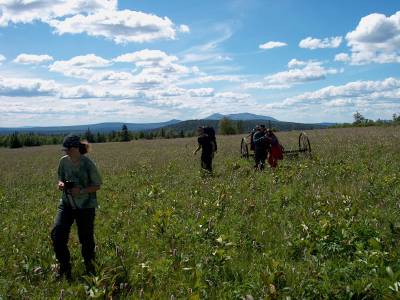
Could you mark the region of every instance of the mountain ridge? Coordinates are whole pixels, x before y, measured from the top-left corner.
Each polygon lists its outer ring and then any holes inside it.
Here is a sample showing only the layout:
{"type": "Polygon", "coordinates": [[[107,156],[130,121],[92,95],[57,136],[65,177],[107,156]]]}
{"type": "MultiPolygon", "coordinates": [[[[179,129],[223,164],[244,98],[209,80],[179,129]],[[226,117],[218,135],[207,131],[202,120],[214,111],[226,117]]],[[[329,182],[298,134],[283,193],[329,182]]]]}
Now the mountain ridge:
{"type": "Polygon", "coordinates": [[[325,128],[336,123],[301,123],[280,121],[272,117],[253,114],[251,113],[244,113],[226,114],[215,113],[203,119],[182,120],[173,119],[165,122],[143,123],[104,122],[100,123],[81,125],[59,126],[30,126],[10,128],[0,128],[0,134],[10,134],[14,132],[45,134],[63,134],[70,133],[81,134],[85,132],[89,129],[93,133],[109,133],[113,131],[120,131],[124,124],[127,126],[129,131],[154,131],[159,130],[162,128],[179,131],[183,129],[188,130],[196,130],[197,126],[208,125],[218,128],[218,122],[225,117],[234,122],[241,121],[245,122],[244,127],[249,128],[258,123],[269,123],[267,125],[282,130],[325,128]]]}

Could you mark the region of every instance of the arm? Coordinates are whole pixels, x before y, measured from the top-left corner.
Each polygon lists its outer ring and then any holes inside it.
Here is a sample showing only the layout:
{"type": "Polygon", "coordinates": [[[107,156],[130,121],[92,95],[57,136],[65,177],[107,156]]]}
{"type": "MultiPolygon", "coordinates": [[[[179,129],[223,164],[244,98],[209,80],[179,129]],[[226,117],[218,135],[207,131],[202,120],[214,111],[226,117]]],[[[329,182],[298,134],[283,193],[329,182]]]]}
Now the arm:
{"type": "Polygon", "coordinates": [[[201,149],[201,145],[199,143],[198,146],[193,153],[194,155],[201,149]]]}
{"type": "Polygon", "coordinates": [[[256,143],[260,142],[266,138],[266,136],[264,135],[258,138],[255,138],[255,136],[253,136],[253,142],[256,143]]]}
{"type": "Polygon", "coordinates": [[[59,162],[58,171],[57,169],[58,181],[58,188],[61,192],[62,191],[64,190],[64,175],[61,159],[59,162]]]}

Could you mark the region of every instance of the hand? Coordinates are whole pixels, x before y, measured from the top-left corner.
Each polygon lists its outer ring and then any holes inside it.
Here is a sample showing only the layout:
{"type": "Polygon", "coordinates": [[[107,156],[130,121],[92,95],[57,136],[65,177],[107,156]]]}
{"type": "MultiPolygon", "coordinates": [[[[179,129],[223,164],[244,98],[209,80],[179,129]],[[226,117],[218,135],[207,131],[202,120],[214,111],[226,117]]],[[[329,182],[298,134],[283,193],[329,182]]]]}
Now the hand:
{"type": "Polygon", "coordinates": [[[64,182],[60,181],[58,183],[58,189],[61,191],[65,190],[64,189],[64,182]]]}
{"type": "Polygon", "coordinates": [[[69,192],[73,197],[74,197],[80,194],[80,188],[78,187],[74,187],[70,189],[69,192]]]}

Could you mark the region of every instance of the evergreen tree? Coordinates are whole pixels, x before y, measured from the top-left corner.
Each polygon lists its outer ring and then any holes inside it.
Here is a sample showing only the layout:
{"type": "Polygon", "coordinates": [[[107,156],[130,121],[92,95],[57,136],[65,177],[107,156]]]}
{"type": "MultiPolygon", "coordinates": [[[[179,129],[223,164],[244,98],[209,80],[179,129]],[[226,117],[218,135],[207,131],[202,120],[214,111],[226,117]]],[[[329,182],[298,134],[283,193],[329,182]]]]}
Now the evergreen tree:
{"type": "Polygon", "coordinates": [[[236,131],[239,135],[240,134],[244,133],[244,122],[242,120],[238,120],[236,123],[236,131]]]}
{"type": "Polygon", "coordinates": [[[219,130],[220,134],[225,135],[231,135],[236,133],[236,131],[232,122],[229,118],[223,117],[219,122],[219,130]]]}
{"type": "Polygon", "coordinates": [[[123,124],[121,131],[121,141],[126,142],[130,141],[130,138],[128,129],[126,124],[123,124]]]}
{"type": "Polygon", "coordinates": [[[10,148],[19,148],[23,146],[19,138],[18,133],[19,132],[15,132],[10,136],[10,140],[9,144],[10,148]]]}
{"type": "Polygon", "coordinates": [[[93,143],[95,141],[94,134],[91,132],[89,126],[84,135],[84,137],[89,143],[93,143]]]}
{"type": "Polygon", "coordinates": [[[353,124],[356,125],[362,124],[366,122],[366,120],[364,116],[360,113],[357,111],[353,116],[354,120],[353,124]]]}

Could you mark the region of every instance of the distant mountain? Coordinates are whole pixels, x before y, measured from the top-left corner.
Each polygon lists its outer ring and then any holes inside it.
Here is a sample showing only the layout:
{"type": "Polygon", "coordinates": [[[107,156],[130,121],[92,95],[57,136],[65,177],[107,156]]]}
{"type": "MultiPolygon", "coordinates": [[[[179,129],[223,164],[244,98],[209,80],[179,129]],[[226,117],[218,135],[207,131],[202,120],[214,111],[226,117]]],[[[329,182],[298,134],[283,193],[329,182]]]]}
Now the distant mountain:
{"type": "Polygon", "coordinates": [[[159,128],[175,124],[182,121],[174,119],[166,122],[154,123],[131,123],[113,122],[93,124],[86,125],[64,126],[38,127],[30,127],[8,128],[0,128],[0,134],[9,134],[15,132],[31,132],[41,134],[57,134],[74,133],[78,134],[83,133],[89,128],[91,132],[95,133],[99,132],[106,133],[113,131],[120,131],[124,123],[126,126],[127,124],[128,130],[133,131],[151,130],[152,129],[159,128]]]}
{"type": "Polygon", "coordinates": [[[218,122],[224,117],[228,117],[232,122],[243,121],[240,126],[246,131],[250,130],[260,123],[282,131],[293,130],[300,130],[326,128],[336,123],[328,123],[308,124],[288,122],[279,121],[271,117],[247,113],[230,114],[226,115],[215,113],[204,119],[196,120],[190,120],[182,121],[174,119],[166,122],[154,123],[133,123],[111,122],[85,125],[67,126],[33,127],[5,128],[0,128],[0,134],[10,134],[14,132],[26,133],[31,132],[38,134],[65,134],[69,133],[82,134],[89,128],[92,133],[108,133],[114,131],[120,131],[123,125],[127,125],[129,131],[152,131],[156,132],[162,128],[178,132],[195,132],[199,126],[213,126],[218,133],[218,122]]]}
{"type": "Polygon", "coordinates": [[[204,119],[207,120],[220,120],[225,117],[226,117],[232,120],[241,120],[245,121],[250,120],[262,120],[279,121],[273,117],[258,115],[250,113],[242,113],[230,114],[224,115],[219,113],[215,113],[204,119]]]}
{"type": "MultiPolygon", "coordinates": [[[[248,132],[252,130],[257,124],[264,123],[268,128],[269,124],[271,127],[280,131],[301,130],[306,130],[327,128],[329,126],[318,124],[310,124],[287,122],[279,121],[275,121],[265,122],[265,120],[256,119],[256,120],[243,120],[241,126],[244,132],[248,132]]],[[[195,132],[199,126],[211,126],[215,128],[218,134],[219,130],[219,120],[207,119],[203,119],[199,120],[190,120],[184,121],[174,124],[163,127],[166,130],[171,130],[177,132],[195,132]]],[[[234,127],[238,120],[232,120],[234,127]]],[[[157,128],[149,131],[156,131],[162,128],[157,128]]]]}
{"type": "Polygon", "coordinates": [[[333,126],[338,125],[338,123],[326,122],[320,122],[322,123],[317,123],[315,124],[326,126],[333,126]]]}

